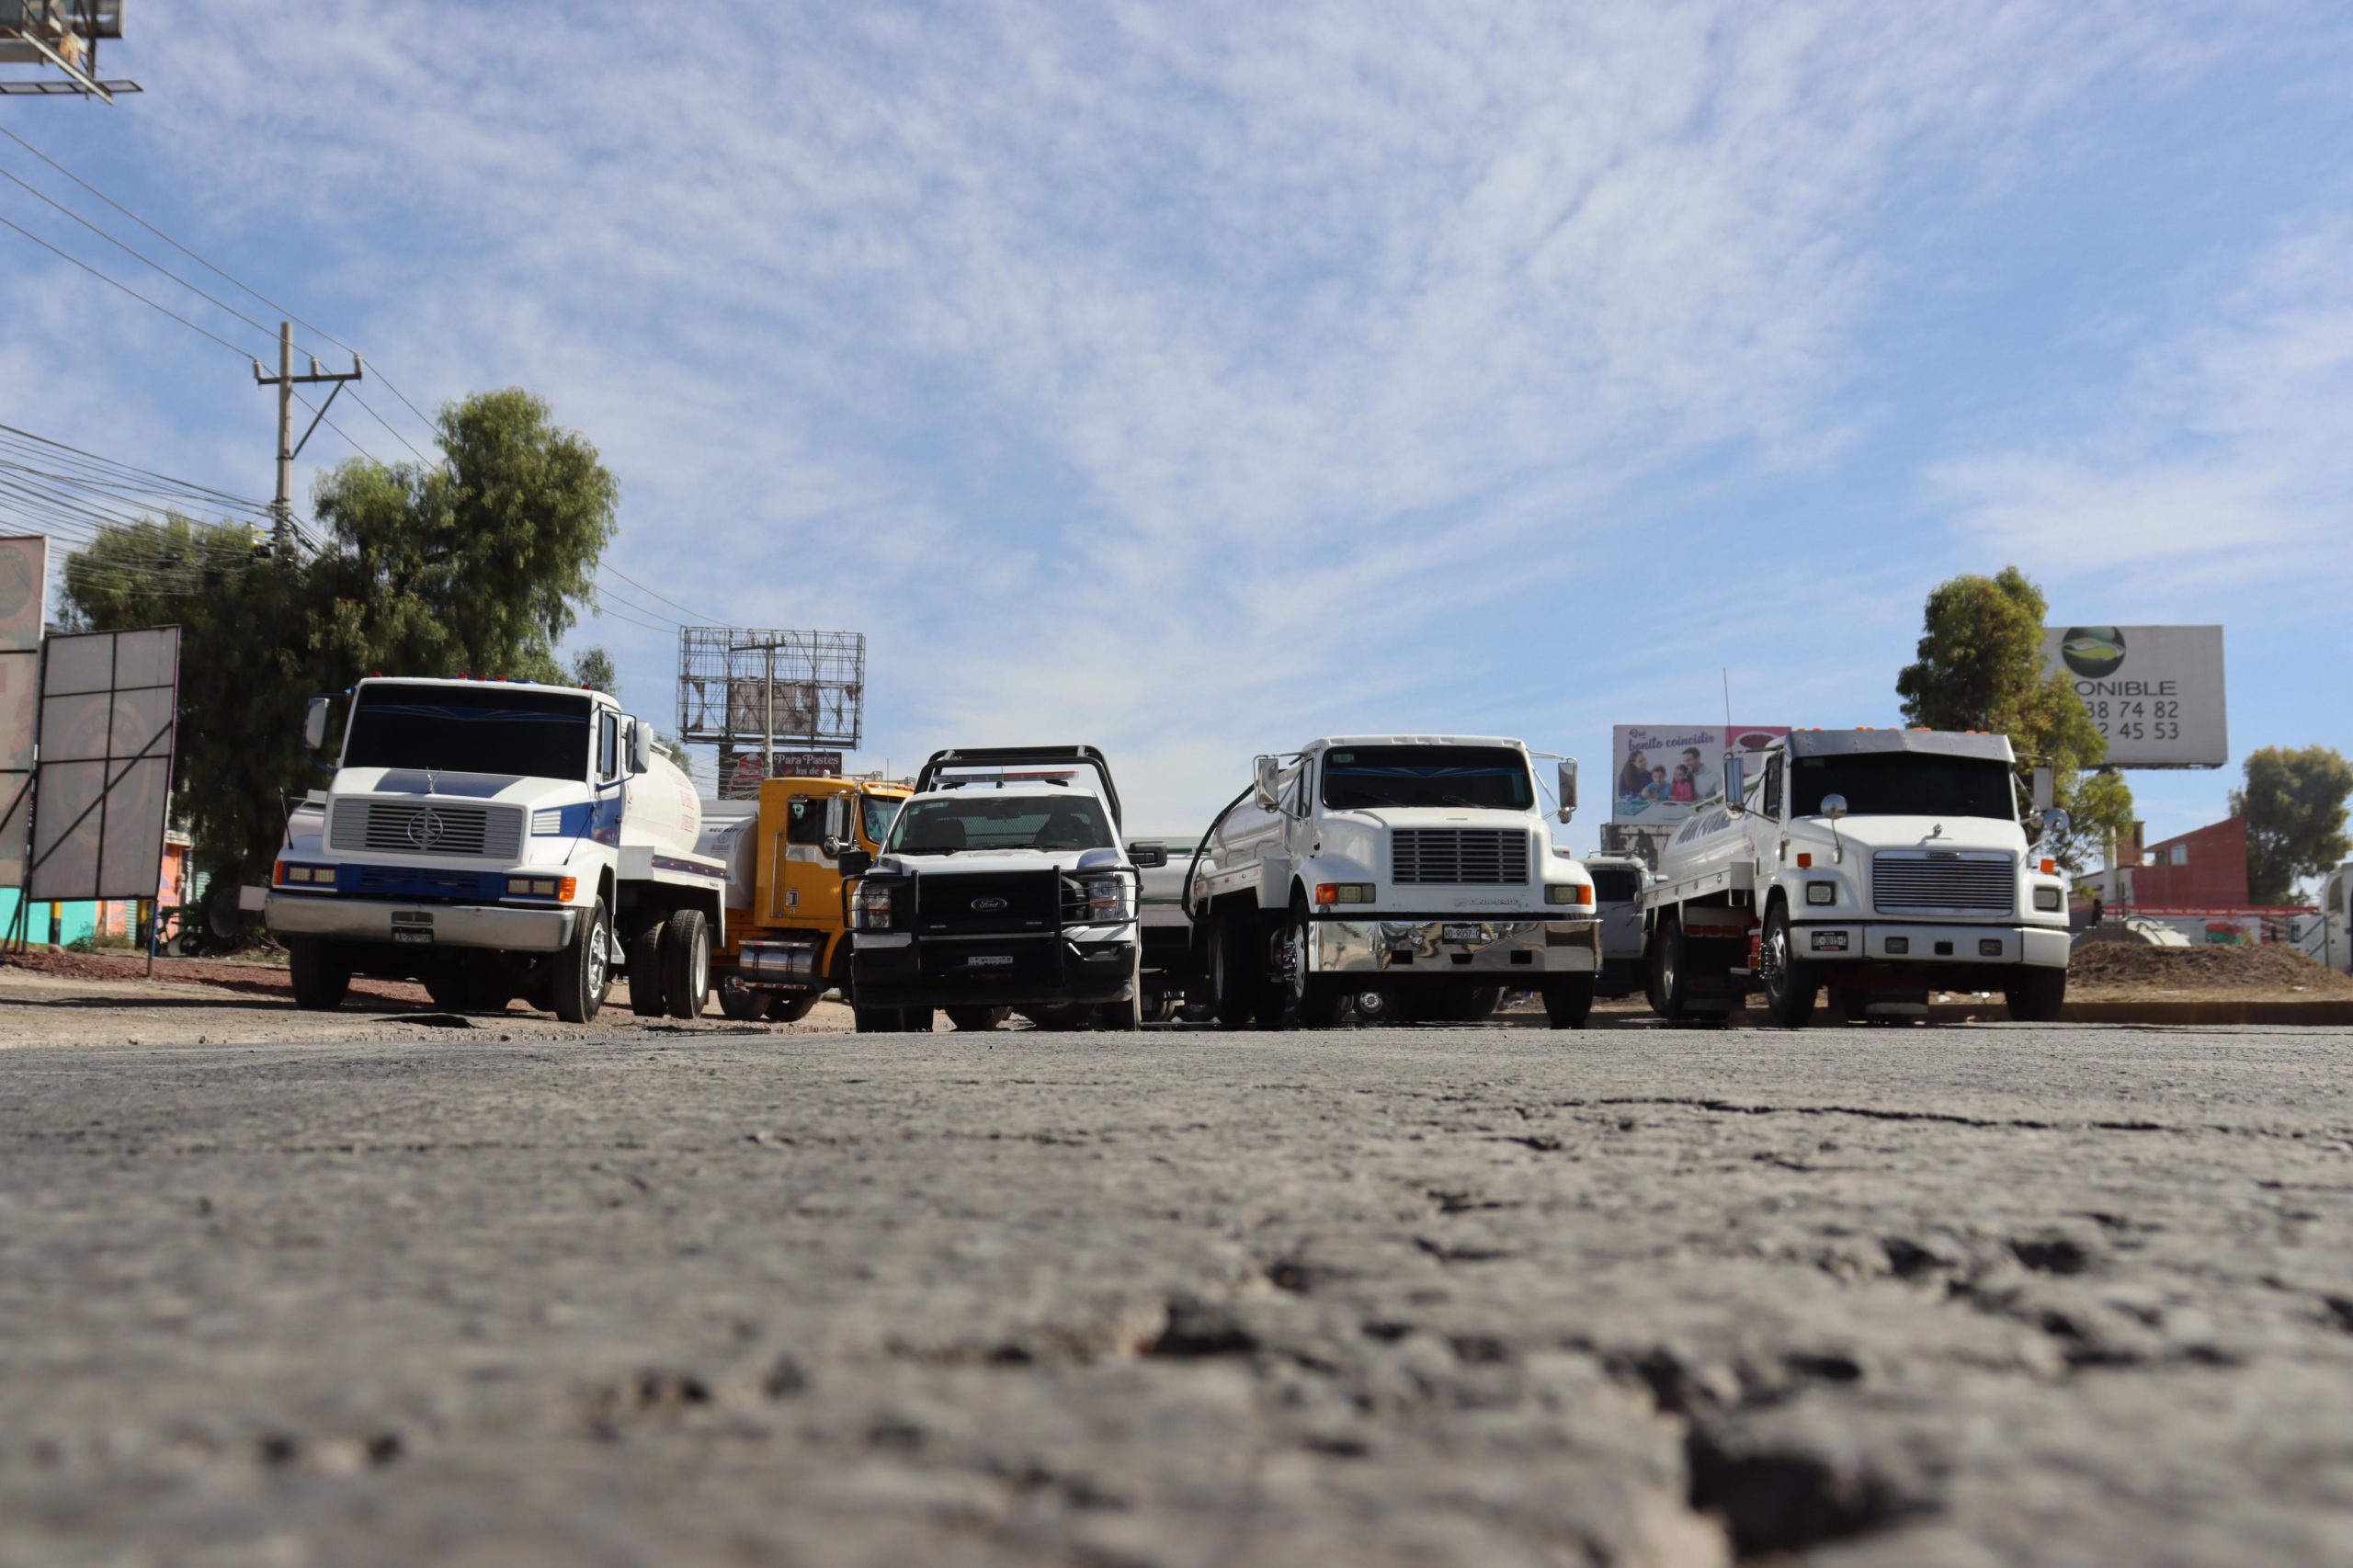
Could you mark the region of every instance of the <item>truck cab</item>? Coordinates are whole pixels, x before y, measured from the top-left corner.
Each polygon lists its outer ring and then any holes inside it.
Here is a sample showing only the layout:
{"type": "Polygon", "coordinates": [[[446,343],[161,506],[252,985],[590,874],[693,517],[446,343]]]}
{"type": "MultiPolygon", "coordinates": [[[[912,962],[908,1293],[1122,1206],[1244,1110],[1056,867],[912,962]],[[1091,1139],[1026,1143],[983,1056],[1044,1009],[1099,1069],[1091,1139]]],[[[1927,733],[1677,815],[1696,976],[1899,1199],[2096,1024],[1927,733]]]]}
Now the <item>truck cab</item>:
{"type": "MultiPolygon", "coordinates": [[[[1591,1006],[1599,959],[1594,884],[1579,861],[1552,846],[1529,750],[1518,740],[1480,736],[1385,735],[1320,738],[1294,753],[1256,758],[1252,788],[1211,825],[1204,864],[1192,872],[1187,898],[1218,1019],[1226,1026],[1329,1027],[1355,994],[1377,990],[1406,1021],[1470,1020],[1491,1009],[1502,988],[1539,990],[1556,1028],[1582,1028],[1591,1006]]],[[[1575,809],[1574,761],[1560,758],[1560,820],[1575,809]]]]}
{"type": "Polygon", "coordinates": [[[928,1031],[938,1007],[961,1028],[989,1027],[1010,1009],[1041,1022],[1133,1030],[1142,1025],[1137,869],[1122,845],[1120,801],[1106,761],[1094,746],[945,749],[929,757],[870,868],[863,850],[844,855],[845,874],[864,876],[853,895],[852,999],[859,1032],[928,1031]]]}
{"type": "MultiPolygon", "coordinates": [[[[287,946],[296,1001],[306,1008],[339,1006],[354,973],[421,980],[443,1006],[498,1008],[518,994],[574,1023],[595,1017],[631,944],[644,951],[625,965],[633,993],[663,996],[677,1017],[699,1013],[706,997],[711,945],[723,936],[722,867],[695,851],[700,804],[688,779],[651,747],[652,731],[604,692],[488,678],[369,678],[353,687],[333,781],[291,815],[264,904],[267,927],[287,946]]],[[[313,698],[305,715],[305,745],[323,753],[336,698],[313,698]]]]}
{"type": "MultiPolygon", "coordinates": [[[[1882,1010],[1921,1011],[1934,989],[2003,989],[2014,1018],[2053,1022],[2063,1006],[2070,941],[2065,885],[2056,863],[2028,842],[2008,738],[1990,733],[1863,729],[1793,731],[1760,752],[1726,756],[1726,795],[1697,813],[1669,840],[1643,901],[1650,1004],[1665,1017],[1723,1015],[1761,992],[1769,1021],[1794,1028],[1807,1023],[1824,987],[1842,1020],[1882,1010]]],[[[2063,830],[2063,813],[2047,812],[2041,832],[2063,830]]]]}
{"type": "Polygon", "coordinates": [[[1643,891],[1649,878],[1649,866],[1636,856],[1604,853],[1585,857],[1583,863],[1593,882],[1599,922],[1601,962],[1596,995],[1614,999],[1640,994],[1643,988],[1643,891]]]}
{"type": "Polygon", "coordinates": [[[849,892],[854,880],[841,869],[845,854],[877,855],[902,805],[912,791],[904,782],[828,777],[790,777],[764,779],[751,813],[705,829],[703,848],[728,865],[729,939],[714,956],[715,975],[722,1009],[730,1018],[797,1021],[829,987],[849,994],[849,892]]]}

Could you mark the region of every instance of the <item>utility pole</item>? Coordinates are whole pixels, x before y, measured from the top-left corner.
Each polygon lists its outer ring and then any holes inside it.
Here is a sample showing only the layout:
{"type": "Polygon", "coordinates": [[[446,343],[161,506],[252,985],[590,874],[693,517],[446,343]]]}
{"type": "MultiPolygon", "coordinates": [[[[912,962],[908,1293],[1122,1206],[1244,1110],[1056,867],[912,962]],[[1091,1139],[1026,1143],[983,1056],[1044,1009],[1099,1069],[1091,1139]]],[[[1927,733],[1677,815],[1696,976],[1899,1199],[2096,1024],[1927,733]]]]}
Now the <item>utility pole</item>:
{"type": "Polygon", "coordinates": [[[253,361],[256,384],[276,386],[278,392],[277,479],[273,512],[272,549],[282,566],[292,560],[291,477],[293,461],[320,424],[344,383],[362,379],[363,366],[356,354],[351,373],[324,373],[316,358],[309,357],[310,373],[297,376],[293,370],[293,348],[290,322],[280,322],[278,375],[267,376],[259,359],[253,361]],[[334,388],[298,442],[292,439],[293,387],[312,383],[334,383],[334,388]]]}

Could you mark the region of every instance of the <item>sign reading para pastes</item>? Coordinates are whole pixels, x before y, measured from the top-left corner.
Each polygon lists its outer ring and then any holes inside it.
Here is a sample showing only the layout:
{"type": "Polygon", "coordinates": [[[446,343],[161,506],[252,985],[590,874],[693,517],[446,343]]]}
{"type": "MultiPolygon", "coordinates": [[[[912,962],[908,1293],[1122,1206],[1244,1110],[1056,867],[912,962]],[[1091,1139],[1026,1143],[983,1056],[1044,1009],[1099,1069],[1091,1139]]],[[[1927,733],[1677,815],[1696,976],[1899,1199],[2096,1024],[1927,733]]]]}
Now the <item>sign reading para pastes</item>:
{"type": "Polygon", "coordinates": [[[2222,628],[2218,625],[2186,626],[2083,626],[2045,628],[2045,667],[2064,676],[2084,700],[2093,721],[2109,742],[2105,764],[2123,767],[2214,767],[2228,761],[2222,628]]]}

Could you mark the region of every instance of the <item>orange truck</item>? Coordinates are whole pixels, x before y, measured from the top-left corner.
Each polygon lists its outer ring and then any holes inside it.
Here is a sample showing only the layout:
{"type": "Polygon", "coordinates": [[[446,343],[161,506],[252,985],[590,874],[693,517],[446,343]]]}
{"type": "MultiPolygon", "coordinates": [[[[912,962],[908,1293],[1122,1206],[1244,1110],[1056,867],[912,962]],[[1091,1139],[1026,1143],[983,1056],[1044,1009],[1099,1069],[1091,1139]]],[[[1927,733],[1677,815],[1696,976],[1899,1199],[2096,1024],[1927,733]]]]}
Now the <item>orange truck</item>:
{"type": "Polygon", "coordinates": [[[805,1016],[827,989],[849,989],[848,890],[853,881],[841,874],[840,858],[849,850],[876,855],[910,788],[902,782],[826,777],[775,778],[761,782],[757,802],[729,802],[707,808],[721,815],[705,828],[699,850],[727,864],[725,942],[712,956],[712,971],[722,1012],[732,1019],[793,1021],[805,1016]]]}

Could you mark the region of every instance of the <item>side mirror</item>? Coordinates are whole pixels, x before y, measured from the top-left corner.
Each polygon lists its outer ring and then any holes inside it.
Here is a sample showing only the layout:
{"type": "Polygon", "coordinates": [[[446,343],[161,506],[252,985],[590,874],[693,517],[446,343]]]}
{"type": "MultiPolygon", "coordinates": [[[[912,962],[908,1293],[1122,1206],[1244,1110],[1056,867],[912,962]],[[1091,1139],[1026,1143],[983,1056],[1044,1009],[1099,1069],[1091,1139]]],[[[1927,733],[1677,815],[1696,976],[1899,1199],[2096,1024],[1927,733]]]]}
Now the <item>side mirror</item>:
{"type": "Polygon", "coordinates": [[[324,695],[314,695],[307,699],[302,733],[305,749],[314,755],[324,749],[326,734],[332,706],[332,699],[324,695]]]}
{"type": "Polygon", "coordinates": [[[865,877],[871,869],[874,858],[872,853],[862,848],[847,848],[841,852],[838,861],[838,872],[846,879],[865,877]]]}
{"type": "Polygon", "coordinates": [[[2047,818],[2055,806],[2055,773],[2052,766],[2037,766],[2032,771],[2032,809],[2036,815],[2047,818]]]}
{"type": "Polygon", "coordinates": [[[650,769],[652,750],[650,727],[642,720],[634,720],[631,723],[630,740],[630,765],[631,773],[644,773],[650,769]]]}
{"type": "Polygon", "coordinates": [[[2065,810],[2052,806],[2043,812],[2042,842],[2046,842],[2065,836],[2072,830],[2072,818],[2065,810]]]}
{"type": "Polygon", "coordinates": [[[1843,818],[1848,812],[1848,803],[1842,794],[1833,793],[1824,796],[1821,803],[1821,813],[1835,822],[1843,818]]]}
{"type": "Polygon", "coordinates": [[[1575,758],[1566,758],[1560,761],[1557,773],[1559,808],[1557,812],[1558,820],[1565,824],[1572,819],[1578,804],[1577,779],[1577,764],[1575,758]]]}
{"type": "Polygon", "coordinates": [[[1725,804],[1728,812],[1738,814],[1745,810],[1745,759],[1741,754],[1732,753],[1726,756],[1724,767],[1725,789],[1725,804]]]}
{"type": "Polygon", "coordinates": [[[1138,869],[1165,868],[1168,863],[1168,855],[1165,846],[1154,844],[1131,845],[1128,849],[1131,863],[1138,869]]]}
{"type": "Polygon", "coordinates": [[[1260,756],[1255,759],[1254,799],[1264,809],[1271,812],[1279,809],[1279,760],[1273,756],[1260,756]]]}

